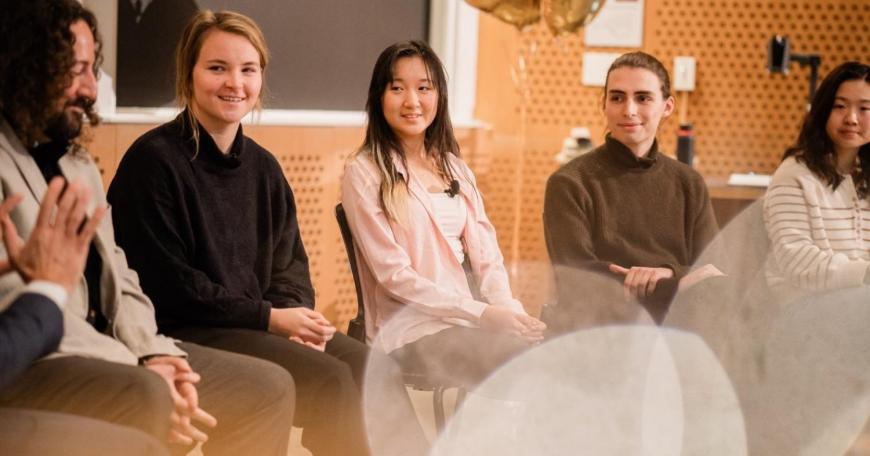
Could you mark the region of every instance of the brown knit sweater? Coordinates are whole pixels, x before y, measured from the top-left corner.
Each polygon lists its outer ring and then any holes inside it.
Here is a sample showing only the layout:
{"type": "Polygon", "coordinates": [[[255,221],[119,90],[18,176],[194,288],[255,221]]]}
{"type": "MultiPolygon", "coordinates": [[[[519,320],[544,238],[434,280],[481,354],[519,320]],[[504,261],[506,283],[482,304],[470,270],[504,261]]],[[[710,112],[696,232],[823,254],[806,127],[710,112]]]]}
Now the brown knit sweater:
{"type": "MultiPolygon", "coordinates": [[[[645,157],[638,158],[624,145],[608,136],[603,146],[566,164],[550,177],[547,184],[544,208],[544,228],[550,258],[557,272],[558,307],[564,311],[584,308],[584,298],[601,294],[598,289],[588,291],[575,271],[595,271],[620,283],[625,278],[608,271],[608,266],[613,263],[623,266],[668,267],[674,271],[674,278],[658,282],[655,294],[641,302],[657,322],[662,320],[679,282],[717,232],[717,226],[703,178],[691,168],[657,152],[657,141],[645,157]]],[[[607,299],[623,298],[609,293],[607,299]]]]}

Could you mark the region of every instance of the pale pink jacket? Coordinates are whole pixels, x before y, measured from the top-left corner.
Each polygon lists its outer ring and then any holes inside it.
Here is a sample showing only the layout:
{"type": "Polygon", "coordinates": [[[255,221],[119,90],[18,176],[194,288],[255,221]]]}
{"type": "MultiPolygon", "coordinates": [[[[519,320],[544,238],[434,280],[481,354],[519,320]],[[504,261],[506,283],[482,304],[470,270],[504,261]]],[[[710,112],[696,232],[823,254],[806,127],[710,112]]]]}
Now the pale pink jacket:
{"type": "MultiPolygon", "coordinates": [[[[388,352],[426,336],[457,325],[475,326],[488,303],[473,299],[461,264],[452,253],[444,235],[435,219],[429,194],[413,175],[409,175],[399,159],[394,155],[398,171],[409,181],[408,220],[404,225],[388,219],[379,201],[380,174],[372,161],[360,153],[348,161],[342,183],[342,202],[353,235],[365,306],[367,339],[388,352]]],[[[470,264],[480,286],[482,297],[491,304],[507,307],[521,313],[525,313],[520,302],[513,298],[494,228],[485,214],[484,205],[471,171],[459,158],[450,154],[451,164],[458,173],[460,184],[460,196],[465,201],[468,211],[466,226],[463,235],[470,264]]]]}

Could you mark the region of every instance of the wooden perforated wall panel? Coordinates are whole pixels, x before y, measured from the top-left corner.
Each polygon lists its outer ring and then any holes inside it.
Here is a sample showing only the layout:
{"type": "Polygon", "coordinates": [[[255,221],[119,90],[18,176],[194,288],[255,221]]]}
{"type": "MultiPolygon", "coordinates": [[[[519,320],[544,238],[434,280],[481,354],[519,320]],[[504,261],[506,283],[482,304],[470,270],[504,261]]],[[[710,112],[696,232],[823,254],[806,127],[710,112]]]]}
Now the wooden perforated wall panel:
{"type": "Polygon", "coordinates": [[[353,283],[340,235],[334,215],[334,207],[340,199],[340,180],[345,160],[361,142],[362,130],[354,128],[316,128],[248,127],[248,134],[277,157],[293,190],[297,206],[297,214],[304,244],[309,257],[311,274],[316,291],[317,309],[339,327],[344,328],[347,322],[355,316],[357,308],[353,283]]]}
{"type": "MultiPolygon", "coordinates": [[[[785,147],[794,140],[806,105],[808,69],[793,64],[789,75],[770,75],[766,70],[766,45],[772,34],[786,35],[792,40],[792,53],[820,53],[822,77],[838,63],[848,60],[870,61],[870,0],[807,1],[803,0],[645,0],[644,41],[641,49],[658,57],[670,71],[676,55],[694,56],[697,63],[696,90],[689,95],[688,107],[661,124],[658,138],[664,151],[673,155],[680,114],[694,124],[696,137],[696,168],[706,177],[722,177],[734,172],[773,172],[785,147]]],[[[479,177],[505,256],[516,265],[512,286],[532,312],[550,298],[549,269],[541,221],[542,199],[546,179],[557,167],[554,157],[572,126],[586,126],[591,130],[595,144],[603,140],[605,124],[600,108],[602,88],[581,86],[582,55],[584,51],[623,53],[633,50],[624,48],[584,48],[582,32],[554,38],[541,23],[520,32],[482,12],[480,22],[477,117],[492,126],[479,147],[493,160],[488,172],[479,177]]]]}

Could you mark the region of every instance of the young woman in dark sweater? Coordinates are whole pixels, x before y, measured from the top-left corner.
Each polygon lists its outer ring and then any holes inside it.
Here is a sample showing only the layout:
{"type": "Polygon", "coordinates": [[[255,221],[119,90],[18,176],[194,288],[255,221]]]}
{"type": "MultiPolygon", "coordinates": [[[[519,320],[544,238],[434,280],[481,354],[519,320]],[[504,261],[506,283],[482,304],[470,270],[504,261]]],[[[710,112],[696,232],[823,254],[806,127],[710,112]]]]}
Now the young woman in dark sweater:
{"type": "MultiPolygon", "coordinates": [[[[308,260],[299,231],[293,194],[275,157],[244,134],[239,121],[260,103],[268,54],[262,33],[252,20],[238,13],[202,11],[190,21],[178,46],[176,92],[184,111],[174,120],[144,134],[127,150],[107,195],[113,206],[117,241],[124,249],[131,265],[139,274],[143,289],[154,300],[159,325],[166,334],[185,340],[269,360],[286,368],[295,379],[297,394],[296,424],[304,427],[303,444],[316,455],[369,454],[361,412],[361,384],[369,352],[366,346],[342,334],[314,308],[314,292],[309,275],[308,260]]],[[[394,406],[408,412],[405,434],[422,438],[399,372],[385,373],[394,406]]]]}
{"type": "Polygon", "coordinates": [[[657,59],[641,51],[620,56],[608,70],[602,105],[609,131],[604,145],[567,163],[548,179],[544,209],[544,227],[549,254],[555,269],[558,297],[557,311],[547,311],[547,324],[556,330],[568,330],[578,313],[600,313],[596,315],[584,315],[579,319],[592,324],[626,316],[614,315],[613,307],[625,309],[620,302],[638,300],[657,322],[662,320],[677,289],[686,288],[708,277],[721,274],[712,264],[691,270],[693,263],[718,231],[703,178],[691,168],[660,153],[656,139],[658,125],[675,110],[667,72],[657,59]],[[622,282],[622,294],[606,292],[608,278],[622,282]]]}

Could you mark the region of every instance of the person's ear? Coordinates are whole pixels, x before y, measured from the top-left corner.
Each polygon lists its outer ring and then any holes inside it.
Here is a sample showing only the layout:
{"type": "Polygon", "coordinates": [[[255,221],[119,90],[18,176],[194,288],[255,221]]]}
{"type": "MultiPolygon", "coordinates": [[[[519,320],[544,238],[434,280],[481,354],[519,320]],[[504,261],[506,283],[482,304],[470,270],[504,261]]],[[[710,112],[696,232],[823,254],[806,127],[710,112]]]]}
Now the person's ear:
{"type": "Polygon", "coordinates": [[[669,96],[665,101],[665,107],[663,113],[663,117],[668,117],[674,112],[675,106],[675,99],[673,96],[669,96]]]}

